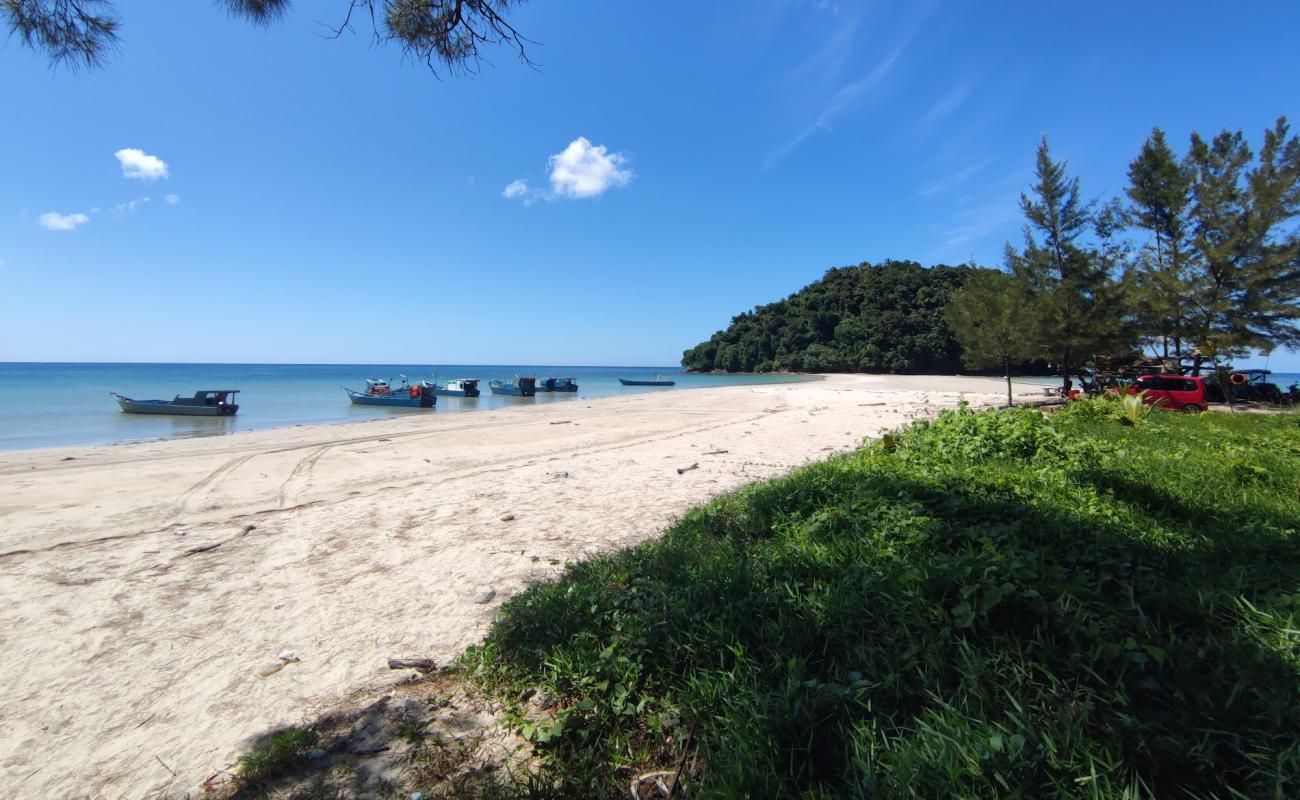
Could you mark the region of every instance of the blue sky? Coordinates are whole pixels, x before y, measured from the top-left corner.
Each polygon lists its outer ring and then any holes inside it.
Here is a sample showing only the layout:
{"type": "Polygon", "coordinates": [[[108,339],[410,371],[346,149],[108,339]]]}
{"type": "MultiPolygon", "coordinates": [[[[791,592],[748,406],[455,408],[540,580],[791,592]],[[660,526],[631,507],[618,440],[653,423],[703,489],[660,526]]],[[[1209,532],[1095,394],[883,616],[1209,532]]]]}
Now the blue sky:
{"type": "MultiPolygon", "coordinates": [[[[1181,148],[1190,132],[1242,128],[1254,143],[1279,114],[1300,123],[1300,4],[1249,4],[1231,11],[1212,3],[868,3],[785,0],[721,3],[534,1],[511,18],[536,44],[534,71],[500,50],[476,78],[437,78],[362,35],[328,40],[322,23],[337,23],[345,0],[300,0],[288,18],[265,29],[230,19],[212,3],[119,0],[123,45],[103,72],[57,71],[13,40],[0,46],[0,360],[258,361],[289,362],[669,364],[744,309],[788,295],[834,266],[891,258],[998,265],[1004,241],[1020,239],[1016,198],[1029,179],[1034,147],[1044,132],[1094,196],[1121,192],[1128,163],[1154,124],[1181,148]]],[[[1271,368],[1300,372],[1300,355],[1274,353],[1271,368]]]]}

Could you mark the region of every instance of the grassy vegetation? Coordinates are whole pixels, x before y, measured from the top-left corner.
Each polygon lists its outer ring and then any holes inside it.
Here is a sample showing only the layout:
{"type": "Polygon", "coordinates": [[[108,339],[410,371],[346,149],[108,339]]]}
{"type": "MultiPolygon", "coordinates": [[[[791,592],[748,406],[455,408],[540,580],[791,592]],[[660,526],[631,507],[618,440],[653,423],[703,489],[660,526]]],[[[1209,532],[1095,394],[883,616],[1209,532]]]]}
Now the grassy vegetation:
{"type": "Polygon", "coordinates": [[[246,793],[258,789],[291,771],[304,759],[309,749],[315,745],[319,735],[313,730],[295,727],[289,727],[271,733],[262,741],[257,743],[239,759],[235,772],[235,789],[246,793]]]}
{"type": "Polygon", "coordinates": [[[465,664],[503,696],[539,686],[561,702],[554,723],[525,730],[544,756],[546,784],[570,796],[624,796],[636,772],[685,766],[691,797],[1212,797],[1300,797],[1300,416],[1159,413],[1125,426],[1118,401],[1079,402],[1047,419],[1032,410],[945,414],[850,454],[732,494],[690,513],[660,540],[574,566],[560,582],[536,587],[510,601],[485,643],[466,654],[465,664]]]}

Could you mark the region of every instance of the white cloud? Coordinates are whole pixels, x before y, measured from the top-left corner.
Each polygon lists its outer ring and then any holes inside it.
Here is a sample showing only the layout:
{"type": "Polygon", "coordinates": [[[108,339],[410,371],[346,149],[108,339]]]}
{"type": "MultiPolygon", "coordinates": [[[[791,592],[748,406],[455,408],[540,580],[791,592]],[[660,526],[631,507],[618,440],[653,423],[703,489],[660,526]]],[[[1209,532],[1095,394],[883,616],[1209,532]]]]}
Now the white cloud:
{"type": "Polygon", "coordinates": [[[89,217],[83,213],[76,213],[65,215],[55,212],[47,212],[40,215],[38,219],[40,225],[48,230],[61,231],[69,231],[89,221],[89,217]]]}
{"type": "Polygon", "coordinates": [[[179,204],[180,200],[179,196],[176,194],[167,194],[164,199],[168,205],[175,205],[179,204]]]}
{"type": "Polygon", "coordinates": [[[612,187],[626,186],[634,176],[632,171],[624,166],[628,159],[621,153],[610,153],[604,145],[596,146],[584,137],[578,137],[561,152],[548,158],[550,189],[546,191],[530,187],[525,179],[516,179],[505,187],[501,195],[508,199],[520,198],[525,205],[530,205],[541,199],[552,201],[559,199],[579,199],[599,196],[612,187]]]}
{"type": "Polygon", "coordinates": [[[168,166],[164,161],[137,148],[124,148],[113,153],[121,165],[124,177],[145,180],[155,180],[168,177],[168,166]]]}
{"type": "Polygon", "coordinates": [[[594,146],[583,136],[572,141],[561,153],[550,156],[552,194],[557,197],[576,199],[599,196],[612,187],[628,185],[633,176],[631,170],[619,168],[628,161],[621,153],[609,153],[604,145],[594,146]]]}

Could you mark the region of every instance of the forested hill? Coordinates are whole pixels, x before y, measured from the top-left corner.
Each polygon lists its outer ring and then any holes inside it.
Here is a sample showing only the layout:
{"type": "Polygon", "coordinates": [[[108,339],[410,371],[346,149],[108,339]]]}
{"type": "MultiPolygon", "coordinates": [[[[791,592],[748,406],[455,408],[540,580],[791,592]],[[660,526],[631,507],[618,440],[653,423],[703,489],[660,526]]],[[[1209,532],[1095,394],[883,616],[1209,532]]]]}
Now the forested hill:
{"type": "Polygon", "coordinates": [[[819,371],[956,373],[962,369],[960,346],[942,316],[944,307],[973,271],[981,268],[940,266],[925,268],[911,261],[889,261],[828,270],[825,276],[789,297],[734,317],[730,326],[699,345],[684,352],[681,364],[689,369],[701,371],[819,371]]]}

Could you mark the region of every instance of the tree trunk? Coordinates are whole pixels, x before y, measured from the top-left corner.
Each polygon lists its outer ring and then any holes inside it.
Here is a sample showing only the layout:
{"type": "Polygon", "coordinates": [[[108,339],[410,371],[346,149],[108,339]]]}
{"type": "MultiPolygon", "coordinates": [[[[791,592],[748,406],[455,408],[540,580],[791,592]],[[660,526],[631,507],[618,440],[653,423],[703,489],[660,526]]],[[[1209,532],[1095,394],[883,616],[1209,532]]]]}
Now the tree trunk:
{"type": "Polygon", "coordinates": [[[1004,354],[1004,372],[1007,385],[1008,404],[1009,408],[1014,406],[1010,368],[1010,357],[1004,354]]]}

